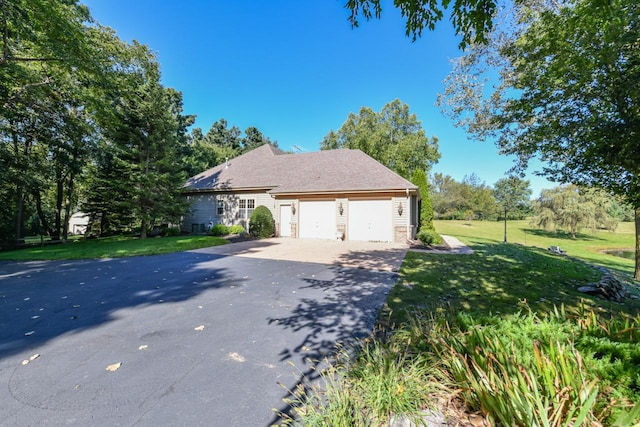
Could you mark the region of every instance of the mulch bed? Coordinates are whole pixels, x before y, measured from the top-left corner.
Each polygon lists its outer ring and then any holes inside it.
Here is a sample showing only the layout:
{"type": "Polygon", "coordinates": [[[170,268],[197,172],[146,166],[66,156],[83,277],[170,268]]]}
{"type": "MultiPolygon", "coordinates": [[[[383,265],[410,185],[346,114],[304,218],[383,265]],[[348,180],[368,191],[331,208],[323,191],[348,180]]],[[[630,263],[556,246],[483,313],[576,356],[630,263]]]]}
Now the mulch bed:
{"type": "Polygon", "coordinates": [[[243,242],[245,241],[258,240],[255,238],[250,236],[250,235],[246,233],[243,235],[233,235],[221,236],[225,239],[231,243],[243,242]]]}
{"type": "Polygon", "coordinates": [[[423,242],[417,241],[409,241],[409,248],[411,249],[424,250],[428,250],[447,251],[451,249],[449,246],[444,243],[437,245],[425,245],[421,243],[423,242]]]}

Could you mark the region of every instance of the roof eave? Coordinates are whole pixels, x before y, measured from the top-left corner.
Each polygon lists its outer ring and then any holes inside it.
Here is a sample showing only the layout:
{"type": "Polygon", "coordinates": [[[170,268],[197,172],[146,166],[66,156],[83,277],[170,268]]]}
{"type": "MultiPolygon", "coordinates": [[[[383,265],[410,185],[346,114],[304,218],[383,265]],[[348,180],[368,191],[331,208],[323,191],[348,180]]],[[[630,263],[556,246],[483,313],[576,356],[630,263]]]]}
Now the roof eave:
{"type": "Polygon", "coordinates": [[[417,187],[414,188],[406,187],[400,188],[391,188],[369,189],[349,189],[327,190],[317,191],[319,190],[281,191],[276,190],[274,191],[269,191],[269,194],[276,196],[306,195],[312,194],[325,195],[331,195],[349,193],[356,193],[369,194],[378,193],[401,192],[405,192],[409,191],[410,194],[414,194],[418,193],[417,187]]]}
{"type": "Polygon", "coordinates": [[[268,192],[278,186],[272,185],[274,186],[241,187],[235,187],[213,188],[186,188],[181,191],[182,194],[187,194],[210,193],[221,193],[238,192],[257,191],[261,191],[268,192]]]}

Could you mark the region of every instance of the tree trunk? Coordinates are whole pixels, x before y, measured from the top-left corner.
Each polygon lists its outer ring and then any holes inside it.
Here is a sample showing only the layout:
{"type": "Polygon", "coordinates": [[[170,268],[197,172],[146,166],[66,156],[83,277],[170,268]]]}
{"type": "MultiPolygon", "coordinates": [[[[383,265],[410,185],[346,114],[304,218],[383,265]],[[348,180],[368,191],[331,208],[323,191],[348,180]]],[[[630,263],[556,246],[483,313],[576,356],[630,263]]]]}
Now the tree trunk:
{"type": "Polygon", "coordinates": [[[146,232],[147,227],[147,223],[146,219],[143,218],[141,222],[141,230],[140,237],[141,239],[145,239],[147,236],[147,230],[146,232]]]}
{"type": "Polygon", "coordinates": [[[507,208],[505,204],[504,213],[504,243],[507,243],[507,208]]]}
{"type": "Polygon", "coordinates": [[[24,221],[23,217],[24,203],[24,194],[22,186],[19,185],[17,188],[16,206],[15,227],[15,242],[18,247],[24,242],[24,221]]]}
{"type": "Polygon", "coordinates": [[[635,208],[635,267],[634,280],[640,280],[640,205],[635,208]]]}
{"type": "Polygon", "coordinates": [[[67,186],[65,203],[64,210],[64,220],[62,237],[63,241],[67,242],[68,234],[69,222],[71,214],[72,199],[74,188],[74,173],[71,172],[68,179],[67,186]]]}
{"type": "Polygon", "coordinates": [[[60,240],[62,228],[62,208],[64,193],[63,177],[61,171],[56,171],[56,195],[55,218],[55,223],[53,229],[52,240],[60,240]]]}
{"type": "Polygon", "coordinates": [[[40,219],[42,227],[49,236],[53,239],[53,231],[50,227],[46,219],[45,213],[42,209],[42,203],[40,194],[37,190],[32,192],[36,203],[36,207],[37,213],[40,219]]]}

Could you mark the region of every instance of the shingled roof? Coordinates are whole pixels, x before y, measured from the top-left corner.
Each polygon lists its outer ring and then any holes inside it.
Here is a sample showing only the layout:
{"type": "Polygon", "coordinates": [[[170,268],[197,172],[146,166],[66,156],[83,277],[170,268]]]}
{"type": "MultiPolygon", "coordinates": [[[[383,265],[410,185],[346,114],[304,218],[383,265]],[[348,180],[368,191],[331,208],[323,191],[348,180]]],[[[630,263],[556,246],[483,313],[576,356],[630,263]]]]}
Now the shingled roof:
{"type": "Polygon", "coordinates": [[[362,192],[417,189],[415,185],[384,166],[360,150],[344,149],[320,151],[309,153],[287,154],[269,144],[265,144],[253,150],[190,178],[184,186],[185,192],[226,191],[256,189],[264,189],[272,194],[362,192]]]}

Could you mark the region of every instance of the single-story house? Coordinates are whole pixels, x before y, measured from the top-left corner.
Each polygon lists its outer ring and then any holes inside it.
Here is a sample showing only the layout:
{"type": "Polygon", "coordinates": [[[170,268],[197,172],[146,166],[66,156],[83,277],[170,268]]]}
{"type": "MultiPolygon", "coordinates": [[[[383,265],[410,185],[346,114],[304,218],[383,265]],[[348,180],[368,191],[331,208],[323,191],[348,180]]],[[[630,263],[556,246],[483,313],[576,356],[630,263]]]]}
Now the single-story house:
{"type": "Polygon", "coordinates": [[[264,205],[272,212],[276,227],[276,235],[295,238],[340,239],[359,241],[405,242],[415,237],[418,214],[419,191],[417,187],[360,150],[343,149],[304,153],[288,154],[268,143],[190,178],[184,186],[184,194],[191,203],[190,211],[183,219],[181,227],[183,231],[202,233],[212,224],[241,224],[247,228],[250,215],[257,206],[264,205]]]}

